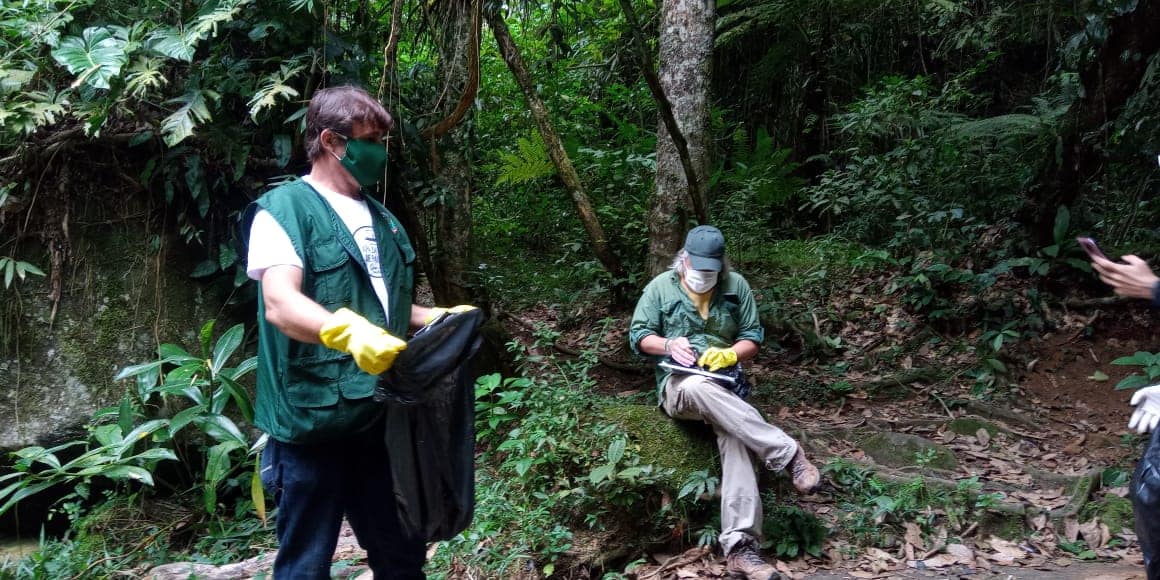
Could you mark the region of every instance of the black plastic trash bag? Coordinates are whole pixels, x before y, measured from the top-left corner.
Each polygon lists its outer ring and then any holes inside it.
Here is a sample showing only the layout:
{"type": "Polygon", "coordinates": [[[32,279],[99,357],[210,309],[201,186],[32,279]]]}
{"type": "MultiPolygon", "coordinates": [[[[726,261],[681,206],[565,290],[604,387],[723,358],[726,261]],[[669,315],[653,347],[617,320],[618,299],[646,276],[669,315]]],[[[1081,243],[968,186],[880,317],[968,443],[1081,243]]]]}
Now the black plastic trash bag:
{"type": "Polygon", "coordinates": [[[478,331],[484,315],[479,309],[448,316],[416,333],[388,371],[380,378],[374,398],[386,403],[386,445],[389,455],[399,522],[408,536],[424,538],[428,542],[450,539],[470,525],[474,507],[474,393],[471,374],[471,362],[481,343],[478,331]]]}
{"type": "Polygon", "coordinates": [[[1154,429],[1147,448],[1139,462],[1132,478],[1131,491],[1137,536],[1144,556],[1145,568],[1148,580],[1160,580],[1160,429],[1154,429]]]}

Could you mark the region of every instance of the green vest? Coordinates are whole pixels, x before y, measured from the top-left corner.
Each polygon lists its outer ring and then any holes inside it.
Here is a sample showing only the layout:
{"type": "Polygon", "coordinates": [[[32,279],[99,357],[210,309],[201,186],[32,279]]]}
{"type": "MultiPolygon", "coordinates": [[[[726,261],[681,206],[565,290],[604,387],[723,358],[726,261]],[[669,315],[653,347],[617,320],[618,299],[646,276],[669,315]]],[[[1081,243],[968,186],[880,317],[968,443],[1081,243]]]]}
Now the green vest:
{"type": "MultiPolygon", "coordinates": [[[[372,286],[364,258],[349,230],[323,197],[304,181],[296,180],[269,191],[245,209],[242,226],[247,238],[253,218],[259,209],[266,209],[287,233],[303,263],[302,293],[332,312],[346,306],[401,339],[408,331],[412,302],[414,252],[402,227],[391,213],[374,200],[366,199],[371,211],[381,270],[389,295],[390,323],[372,286]]],[[[259,349],[254,424],[276,440],[289,443],[315,443],[342,438],[370,427],[384,407],[372,399],[377,377],[360,371],[351,355],[320,345],[292,340],[267,320],[259,281],[258,322],[259,349]]]]}

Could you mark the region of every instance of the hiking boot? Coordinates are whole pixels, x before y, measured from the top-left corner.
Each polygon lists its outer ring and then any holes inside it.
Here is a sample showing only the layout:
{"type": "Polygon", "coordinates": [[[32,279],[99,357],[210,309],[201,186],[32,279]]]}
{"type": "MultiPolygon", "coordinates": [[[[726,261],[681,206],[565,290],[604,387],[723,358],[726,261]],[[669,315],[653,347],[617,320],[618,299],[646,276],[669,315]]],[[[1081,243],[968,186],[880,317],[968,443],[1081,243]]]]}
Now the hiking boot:
{"type": "Polygon", "coordinates": [[[728,578],[740,580],[781,580],[781,576],[773,565],[768,563],[759,556],[755,539],[747,538],[736,544],[726,558],[726,574],[728,578]]]}
{"type": "Polygon", "coordinates": [[[793,486],[802,494],[807,495],[814,493],[820,485],[821,481],[819,470],[812,464],[807,459],[801,446],[799,444],[796,454],[786,468],[791,473],[793,486]]]}

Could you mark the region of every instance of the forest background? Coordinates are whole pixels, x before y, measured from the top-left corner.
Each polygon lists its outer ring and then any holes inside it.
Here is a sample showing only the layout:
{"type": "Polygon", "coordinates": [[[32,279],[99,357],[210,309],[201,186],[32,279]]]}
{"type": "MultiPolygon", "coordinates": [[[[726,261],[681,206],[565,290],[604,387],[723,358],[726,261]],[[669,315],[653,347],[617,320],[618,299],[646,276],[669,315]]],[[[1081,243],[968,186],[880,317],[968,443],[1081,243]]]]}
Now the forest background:
{"type": "MultiPolygon", "coordinates": [[[[481,304],[494,318],[477,393],[478,509],[472,529],[432,552],[435,576],[531,577],[591,573],[620,578],[660,545],[672,550],[711,542],[716,535],[713,458],[659,457],[647,366],[627,352],[623,330],[637,291],[668,263],[690,225],[712,222],[725,232],[730,258],[757,289],[769,343],[756,365],[760,407],[786,420],[789,408],[837,416],[849,405],[899,399],[955,417],[976,402],[1006,404],[1027,398],[1022,382],[1061,334],[1086,341],[1098,335],[1101,311],[1113,335],[1148,337],[1151,320],[1136,307],[1106,299],[1073,237],[1093,235],[1109,254],[1156,255],[1160,134],[1160,1],[734,0],[488,2],[483,0],[210,0],[204,1],[22,0],[0,6],[0,261],[5,372],[37,374],[24,349],[54,328],[57,307],[85,289],[77,267],[107,249],[75,243],[84,228],[144,228],[146,255],[222,301],[212,318],[173,329],[129,316],[123,328],[155,327],[149,351],[95,380],[116,390],[69,439],[14,449],[0,478],[0,515],[26,514],[5,528],[15,536],[40,535],[34,555],[2,564],[0,577],[103,577],[179,559],[215,563],[242,560],[272,546],[264,496],[252,477],[260,444],[249,426],[255,286],[246,279],[236,217],[250,200],[306,167],[301,141],[306,100],[320,87],[353,83],[378,96],[396,118],[387,183],[376,194],[401,218],[417,247],[427,302],[481,304]]],[[[899,551],[913,526],[931,545],[969,530],[1000,499],[978,479],[941,492],[922,475],[892,483],[841,457],[827,464],[840,510],[809,509],[773,490],[767,550],[785,559],[855,559],[871,546],[899,551]]],[[[1126,389],[1160,376],[1160,356],[1111,348],[1126,389]]],[[[1102,487],[1121,487],[1142,442],[1120,429],[1117,454],[1099,467],[1102,487]]],[[[1129,533],[1097,540],[1072,536],[1051,546],[1084,559],[1111,557],[1095,549],[1132,544],[1129,533]]],[[[1105,368],[1087,377],[1112,394],[1105,368]]],[[[918,468],[931,467],[933,453],[918,451],[918,468]]],[[[681,437],[668,447],[699,449],[681,437]]]]}

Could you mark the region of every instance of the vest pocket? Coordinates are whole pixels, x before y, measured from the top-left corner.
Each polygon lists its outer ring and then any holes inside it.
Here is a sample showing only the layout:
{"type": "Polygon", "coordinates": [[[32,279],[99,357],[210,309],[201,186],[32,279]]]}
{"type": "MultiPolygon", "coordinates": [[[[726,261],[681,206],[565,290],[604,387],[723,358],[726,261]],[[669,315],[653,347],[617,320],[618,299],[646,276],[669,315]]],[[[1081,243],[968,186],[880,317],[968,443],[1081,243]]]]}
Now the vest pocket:
{"type": "Polygon", "coordinates": [[[350,256],[342,245],[335,240],[329,240],[321,244],[309,247],[306,251],[312,279],[304,288],[313,288],[313,299],[321,305],[345,304],[349,299],[351,281],[346,266],[350,260],[350,256]]]}
{"type": "Polygon", "coordinates": [[[286,373],[285,387],[287,402],[293,406],[304,408],[315,408],[331,406],[337,404],[339,399],[339,379],[343,371],[351,364],[349,358],[345,357],[329,359],[300,359],[289,362],[286,373]]]}

